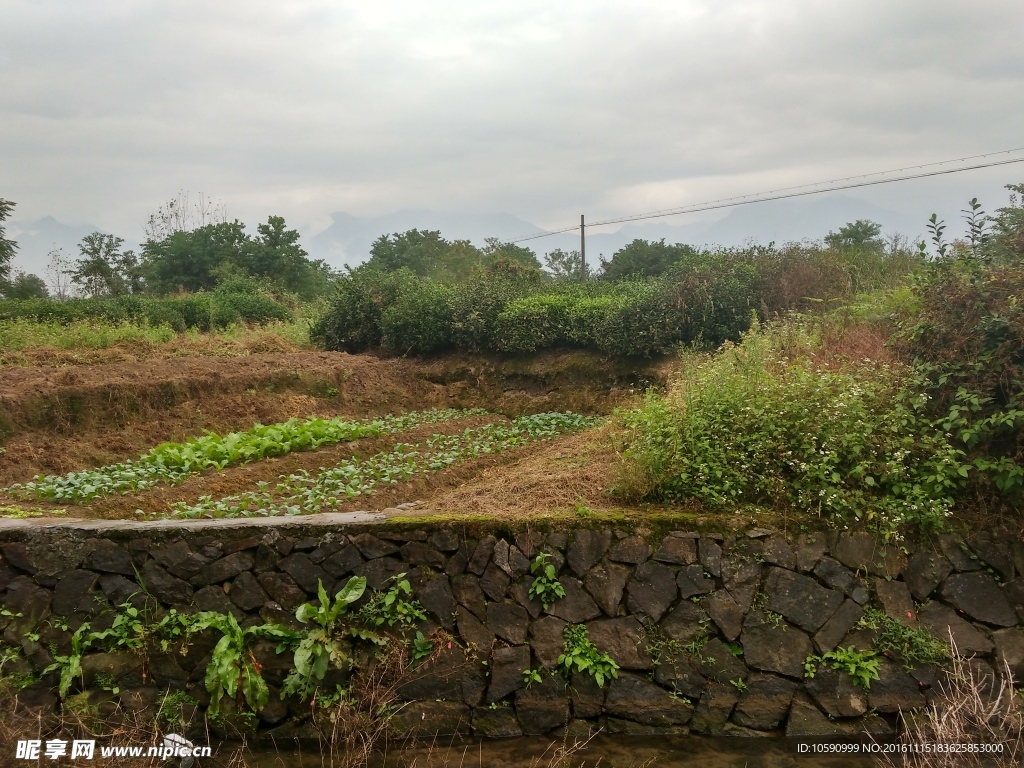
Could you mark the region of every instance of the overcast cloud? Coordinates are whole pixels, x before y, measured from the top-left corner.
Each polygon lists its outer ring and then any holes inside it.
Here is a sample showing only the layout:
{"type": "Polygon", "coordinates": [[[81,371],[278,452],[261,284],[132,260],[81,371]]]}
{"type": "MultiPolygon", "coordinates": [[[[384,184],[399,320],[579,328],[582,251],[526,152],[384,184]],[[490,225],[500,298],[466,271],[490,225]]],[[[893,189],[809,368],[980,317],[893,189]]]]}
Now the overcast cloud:
{"type": "MultiPolygon", "coordinates": [[[[371,216],[405,208],[508,213],[550,228],[573,222],[583,210],[592,218],[615,216],[831,177],[1024,145],[1024,2],[752,0],[631,0],[627,2],[246,2],[3,0],[0,4],[0,196],[18,202],[17,219],[52,215],[67,223],[87,221],[136,241],[147,213],[181,189],[207,193],[249,224],[277,212],[310,234],[329,225],[333,210],[371,216]]],[[[890,208],[955,206],[975,194],[995,200],[1003,183],[1024,180],[1024,165],[866,191],[862,196],[890,208]]]]}

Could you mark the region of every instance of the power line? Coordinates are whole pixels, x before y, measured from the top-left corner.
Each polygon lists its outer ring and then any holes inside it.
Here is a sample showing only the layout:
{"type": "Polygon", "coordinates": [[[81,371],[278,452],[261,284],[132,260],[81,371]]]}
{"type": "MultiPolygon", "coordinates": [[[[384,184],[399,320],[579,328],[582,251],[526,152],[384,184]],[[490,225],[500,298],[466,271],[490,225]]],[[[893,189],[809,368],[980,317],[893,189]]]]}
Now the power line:
{"type": "MultiPolygon", "coordinates": [[[[842,177],[835,179],[700,203],[679,207],[588,223],[587,227],[592,227],[672,216],[769,201],[818,194],[826,192],[891,183],[901,181],[944,175],[978,169],[1023,162],[1024,157],[1008,159],[955,168],[950,168],[876,179],[871,178],[918,168],[927,168],[975,159],[1024,151],[1024,147],[1008,150],[889,170],[856,176],[842,177]]],[[[577,230],[579,225],[567,227],[515,239],[507,242],[517,243],[577,230]]]]}

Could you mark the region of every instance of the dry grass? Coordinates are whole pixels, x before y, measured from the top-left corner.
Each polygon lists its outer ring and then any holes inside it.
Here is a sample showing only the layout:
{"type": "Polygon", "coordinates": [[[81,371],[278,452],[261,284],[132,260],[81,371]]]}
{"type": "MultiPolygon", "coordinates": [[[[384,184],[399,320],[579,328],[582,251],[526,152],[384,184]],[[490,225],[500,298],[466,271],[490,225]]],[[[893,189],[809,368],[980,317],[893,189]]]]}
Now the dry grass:
{"type": "Polygon", "coordinates": [[[887,756],[883,763],[888,768],[1017,768],[1024,763],[1024,698],[1014,689],[1013,676],[1007,666],[997,678],[982,673],[957,654],[954,644],[953,664],[947,679],[939,685],[940,695],[937,701],[923,712],[906,719],[901,743],[911,745],[934,744],[957,745],[1002,745],[1002,753],[914,752],[899,756],[887,756]]]}
{"type": "MultiPolygon", "coordinates": [[[[498,519],[523,519],[553,512],[563,512],[580,504],[596,509],[616,507],[608,488],[620,472],[622,461],[613,444],[611,425],[602,427],[517,450],[515,462],[490,467],[455,488],[426,499],[425,506],[436,512],[447,515],[486,515],[498,519]]],[[[430,514],[429,510],[417,508],[415,514],[430,514]]]]}

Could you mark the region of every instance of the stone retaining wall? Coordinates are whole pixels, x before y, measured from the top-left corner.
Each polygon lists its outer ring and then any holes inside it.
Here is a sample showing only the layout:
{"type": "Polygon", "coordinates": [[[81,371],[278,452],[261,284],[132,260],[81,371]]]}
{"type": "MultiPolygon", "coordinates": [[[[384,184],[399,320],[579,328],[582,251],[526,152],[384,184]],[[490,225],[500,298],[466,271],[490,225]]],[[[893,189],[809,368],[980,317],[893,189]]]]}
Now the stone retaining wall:
{"type": "MultiPolygon", "coordinates": [[[[0,529],[0,602],[11,615],[0,618],[4,643],[22,648],[24,656],[4,673],[40,672],[69,641],[57,624],[104,626],[112,617],[111,607],[139,599],[140,582],[162,608],[232,612],[241,623],[294,622],[295,607],[314,598],[319,580],[333,593],[353,575],[365,576],[370,588],[381,589],[393,575],[405,572],[430,618],[419,629],[450,631],[455,641],[410,676],[399,692],[408,703],[395,718],[397,730],[503,737],[603,726],[608,732],[631,734],[719,733],[784,730],[790,736],[892,732],[896,713],[925,705],[942,671],[921,665],[909,670],[884,657],[879,678],[865,692],[845,674],[822,666],[812,680],[804,677],[804,658],[841,647],[871,648],[875,633],[856,626],[866,607],[873,604],[897,621],[952,639],[977,668],[990,674],[1006,662],[1024,680],[1024,544],[984,533],[965,543],[951,535],[915,548],[880,547],[867,533],[804,534],[792,539],[761,529],[730,537],[676,530],[661,536],[608,528],[566,530],[426,528],[349,516],[320,515],[314,518],[221,524],[90,524],[0,529]],[[567,680],[553,671],[567,624],[585,624],[592,642],[621,666],[618,676],[602,689],[586,674],[567,680]],[[566,594],[547,609],[528,597],[531,559],[548,552],[566,594]],[[524,669],[549,669],[541,684],[524,685],[524,669]]],[[[123,708],[150,707],[167,689],[183,689],[202,704],[208,701],[202,681],[214,640],[199,639],[183,654],[150,649],[149,658],[125,653],[88,654],[82,663],[86,687],[113,682],[123,708]]],[[[270,704],[259,714],[259,731],[277,738],[308,734],[308,711],[282,701],[277,693],[292,659],[264,642],[256,650],[271,688],[270,704]]],[[[53,674],[20,693],[26,705],[55,707],[53,674]]],[[[101,709],[114,707],[109,691],[95,690],[91,695],[101,709]]]]}

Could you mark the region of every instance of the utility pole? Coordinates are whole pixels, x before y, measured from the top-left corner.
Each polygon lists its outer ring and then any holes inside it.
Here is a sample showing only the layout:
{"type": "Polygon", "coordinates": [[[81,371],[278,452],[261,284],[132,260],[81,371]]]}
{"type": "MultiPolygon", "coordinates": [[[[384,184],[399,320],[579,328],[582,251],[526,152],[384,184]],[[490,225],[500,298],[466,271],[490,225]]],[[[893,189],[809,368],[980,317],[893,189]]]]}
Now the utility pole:
{"type": "Polygon", "coordinates": [[[580,250],[581,256],[581,266],[580,283],[585,282],[586,280],[587,265],[585,251],[585,222],[584,215],[581,214],[580,234],[581,242],[581,246],[580,250]]]}

